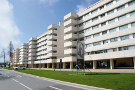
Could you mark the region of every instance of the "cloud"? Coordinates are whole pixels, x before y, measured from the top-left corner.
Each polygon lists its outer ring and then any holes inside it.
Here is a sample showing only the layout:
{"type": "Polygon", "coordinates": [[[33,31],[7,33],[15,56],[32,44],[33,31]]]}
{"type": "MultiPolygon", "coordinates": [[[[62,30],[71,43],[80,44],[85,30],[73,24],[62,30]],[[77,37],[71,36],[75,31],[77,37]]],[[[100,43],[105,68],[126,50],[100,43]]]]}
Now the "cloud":
{"type": "Polygon", "coordinates": [[[82,0],[85,2],[83,2],[79,5],[75,6],[78,8],[75,10],[76,12],[77,13],[83,10],[89,6],[93,4],[91,3],[95,0],[82,0]]]}
{"type": "Polygon", "coordinates": [[[17,45],[21,43],[19,38],[20,32],[17,26],[14,21],[13,12],[13,5],[6,0],[0,0],[0,48],[7,48],[9,46],[9,42],[12,41],[14,45],[15,44],[17,45]]]}
{"type": "Polygon", "coordinates": [[[56,3],[60,1],[61,0],[41,0],[38,2],[50,5],[54,5],[56,3]]]}

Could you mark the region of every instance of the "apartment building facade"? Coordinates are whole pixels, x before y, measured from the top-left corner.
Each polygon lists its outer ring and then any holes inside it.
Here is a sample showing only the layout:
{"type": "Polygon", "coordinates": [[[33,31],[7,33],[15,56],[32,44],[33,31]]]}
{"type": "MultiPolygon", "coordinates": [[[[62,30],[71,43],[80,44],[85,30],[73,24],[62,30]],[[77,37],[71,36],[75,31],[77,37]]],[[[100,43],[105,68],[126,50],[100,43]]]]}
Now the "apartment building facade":
{"type": "Polygon", "coordinates": [[[55,25],[53,24],[49,26],[48,27],[48,31],[42,34],[41,35],[34,38],[31,38],[29,41],[29,52],[28,65],[29,67],[38,68],[52,68],[56,67],[54,68],[59,68],[59,65],[57,63],[60,58],[64,58],[64,30],[63,32],[64,28],[64,24],[63,22],[59,22],[59,25],[55,25]]]}
{"type": "MultiPolygon", "coordinates": [[[[110,68],[110,69],[127,67],[128,68],[135,68],[135,17],[135,0],[102,0],[80,12],[76,14],[74,13],[70,13],[63,17],[66,22],[64,24],[65,28],[64,31],[65,35],[64,38],[65,42],[64,45],[65,49],[64,52],[65,56],[64,59],[66,62],[70,62],[72,64],[76,61],[76,41],[78,40],[85,44],[85,64],[87,67],[95,69],[100,68],[110,68]]],[[[70,64],[71,68],[73,68],[73,65],[71,65],[70,64]]]]}
{"type": "Polygon", "coordinates": [[[18,65],[20,52],[20,50],[21,49],[17,48],[13,51],[13,56],[12,60],[13,60],[11,64],[13,67],[19,66],[18,65]]]}
{"type": "Polygon", "coordinates": [[[27,63],[28,65],[28,51],[29,47],[28,49],[28,43],[23,43],[21,47],[20,46],[20,50],[19,54],[20,52],[19,56],[19,60],[18,65],[23,65],[27,67],[28,67],[27,63]]]}
{"type": "Polygon", "coordinates": [[[67,68],[72,69],[75,67],[76,63],[76,44],[78,40],[84,44],[85,52],[85,64],[88,68],[95,69],[102,68],[106,69],[125,68],[135,68],[135,14],[135,0],[100,0],[100,1],[94,4],[89,7],[78,13],[74,13],[70,12],[70,13],[64,16],[65,23],[61,22],[60,21],[59,25],[55,25],[53,24],[48,27],[48,31],[37,37],[31,38],[29,41],[28,65],[28,67],[37,68],[61,68],[60,65],[60,58],[62,61],[62,67],[63,69],[67,68]]]}

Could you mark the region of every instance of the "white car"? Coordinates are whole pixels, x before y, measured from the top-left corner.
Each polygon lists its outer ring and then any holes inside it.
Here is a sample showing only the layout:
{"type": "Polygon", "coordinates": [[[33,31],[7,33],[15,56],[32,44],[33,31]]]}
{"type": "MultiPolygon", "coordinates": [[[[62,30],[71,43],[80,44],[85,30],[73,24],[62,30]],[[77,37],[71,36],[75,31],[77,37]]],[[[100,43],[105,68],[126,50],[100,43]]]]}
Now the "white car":
{"type": "Polygon", "coordinates": [[[25,70],[27,68],[24,66],[17,66],[19,67],[15,67],[14,70],[25,70]]]}

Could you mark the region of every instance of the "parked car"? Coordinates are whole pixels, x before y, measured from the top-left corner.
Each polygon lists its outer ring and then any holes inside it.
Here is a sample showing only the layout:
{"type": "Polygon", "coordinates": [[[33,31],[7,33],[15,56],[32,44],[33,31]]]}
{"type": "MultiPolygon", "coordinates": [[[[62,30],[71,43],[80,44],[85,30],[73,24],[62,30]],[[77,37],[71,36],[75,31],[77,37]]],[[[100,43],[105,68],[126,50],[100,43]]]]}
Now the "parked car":
{"type": "Polygon", "coordinates": [[[15,67],[14,70],[25,70],[27,68],[24,66],[17,66],[19,67],[15,67]]]}

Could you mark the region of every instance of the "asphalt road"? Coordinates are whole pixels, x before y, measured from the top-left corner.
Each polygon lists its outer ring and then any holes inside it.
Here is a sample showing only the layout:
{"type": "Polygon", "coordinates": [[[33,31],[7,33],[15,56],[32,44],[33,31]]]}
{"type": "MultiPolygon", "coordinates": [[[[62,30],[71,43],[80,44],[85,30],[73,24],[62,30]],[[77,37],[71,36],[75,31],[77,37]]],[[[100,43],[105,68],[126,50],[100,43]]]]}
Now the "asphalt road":
{"type": "Polygon", "coordinates": [[[15,72],[12,70],[10,70],[0,69],[0,90],[83,90],[85,89],[80,89],[78,88],[65,85],[64,85],[57,83],[45,80],[39,79],[40,78],[35,78],[30,76],[15,72]]]}

